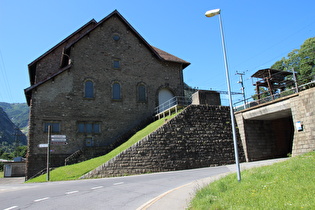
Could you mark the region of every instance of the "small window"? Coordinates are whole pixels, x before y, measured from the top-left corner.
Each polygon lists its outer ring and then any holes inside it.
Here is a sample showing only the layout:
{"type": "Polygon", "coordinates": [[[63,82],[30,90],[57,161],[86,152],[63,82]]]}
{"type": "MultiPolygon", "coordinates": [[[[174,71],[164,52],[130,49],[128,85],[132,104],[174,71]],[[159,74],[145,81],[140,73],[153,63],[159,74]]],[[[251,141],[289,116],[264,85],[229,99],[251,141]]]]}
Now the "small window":
{"type": "Polygon", "coordinates": [[[115,100],[120,100],[121,98],[121,88],[119,83],[117,82],[115,82],[112,86],[112,99],[115,100]]]}
{"type": "Polygon", "coordinates": [[[85,140],[85,144],[87,147],[91,147],[94,146],[94,142],[92,138],[86,138],[85,140]]]}
{"type": "Polygon", "coordinates": [[[86,82],[85,80],[84,91],[84,98],[94,98],[94,85],[93,81],[89,80],[87,80],[86,82]]]}
{"type": "Polygon", "coordinates": [[[52,128],[51,132],[54,133],[60,133],[60,123],[58,122],[45,122],[44,125],[44,132],[47,133],[48,133],[48,126],[51,126],[51,130],[52,128]]]}
{"type": "Polygon", "coordinates": [[[116,69],[120,69],[120,60],[113,60],[113,68],[116,69]]]}
{"type": "Polygon", "coordinates": [[[81,133],[86,133],[90,134],[95,133],[100,133],[100,123],[96,122],[79,122],[78,125],[78,132],[81,133]]]}
{"type": "Polygon", "coordinates": [[[146,102],[146,88],[144,84],[140,84],[139,86],[138,84],[138,101],[141,102],[146,102]]]}
{"type": "Polygon", "coordinates": [[[114,39],[112,40],[119,41],[120,40],[120,36],[118,34],[114,34],[112,38],[114,39]]]}

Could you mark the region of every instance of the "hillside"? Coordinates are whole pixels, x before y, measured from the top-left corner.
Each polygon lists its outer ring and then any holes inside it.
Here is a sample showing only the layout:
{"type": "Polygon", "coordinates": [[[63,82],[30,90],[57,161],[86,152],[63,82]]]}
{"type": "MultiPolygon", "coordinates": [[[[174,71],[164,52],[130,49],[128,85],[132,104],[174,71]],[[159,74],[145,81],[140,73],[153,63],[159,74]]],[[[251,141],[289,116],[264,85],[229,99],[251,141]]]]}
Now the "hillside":
{"type": "Polygon", "coordinates": [[[27,138],[25,134],[20,131],[20,129],[24,129],[27,130],[28,120],[28,115],[29,111],[28,106],[24,103],[17,103],[9,104],[11,103],[0,102],[0,144],[1,148],[5,150],[7,152],[12,152],[15,146],[15,142],[18,141],[20,145],[26,145],[27,143],[27,138]]]}

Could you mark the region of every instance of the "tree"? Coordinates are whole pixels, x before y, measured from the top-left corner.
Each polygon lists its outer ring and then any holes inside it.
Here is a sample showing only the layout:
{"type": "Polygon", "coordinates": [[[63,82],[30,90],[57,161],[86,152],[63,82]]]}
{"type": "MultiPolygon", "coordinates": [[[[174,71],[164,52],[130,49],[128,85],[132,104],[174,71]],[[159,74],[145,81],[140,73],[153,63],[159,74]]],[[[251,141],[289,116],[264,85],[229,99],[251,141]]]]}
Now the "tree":
{"type": "Polygon", "coordinates": [[[23,145],[24,146],[20,146],[16,147],[14,153],[13,151],[14,157],[24,157],[25,159],[27,151],[27,146],[23,145]]]}
{"type": "Polygon", "coordinates": [[[313,37],[303,41],[305,42],[301,45],[300,49],[295,49],[290,52],[287,56],[287,57],[275,62],[270,68],[275,69],[287,71],[292,71],[292,67],[297,72],[299,76],[298,76],[300,80],[303,80],[303,82],[307,82],[313,80],[315,75],[315,37],[313,37]]]}

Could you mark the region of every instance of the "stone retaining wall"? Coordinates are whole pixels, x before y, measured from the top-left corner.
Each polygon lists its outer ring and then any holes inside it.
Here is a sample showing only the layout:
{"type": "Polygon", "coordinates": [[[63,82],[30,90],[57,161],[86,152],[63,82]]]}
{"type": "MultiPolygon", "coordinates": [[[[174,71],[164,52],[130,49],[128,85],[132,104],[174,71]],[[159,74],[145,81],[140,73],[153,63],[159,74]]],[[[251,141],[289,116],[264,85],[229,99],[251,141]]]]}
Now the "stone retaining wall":
{"type": "MultiPolygon", "coordinates": [[[[191,105],[176,117],[167,122],[161,127],[151,134],[143,139],[133,146],[120,154],[113,159],[80,178],[106,177],[128,175],[155,172],[170,171],[213,166],[222,165],[235,163],[233,143],[229,111],[229,107],[221,106],[199,105],[191,105]]],[[[244,161],[245,158],[241,142],[239,137],[238,140],[240,161],[244,161]]]]}

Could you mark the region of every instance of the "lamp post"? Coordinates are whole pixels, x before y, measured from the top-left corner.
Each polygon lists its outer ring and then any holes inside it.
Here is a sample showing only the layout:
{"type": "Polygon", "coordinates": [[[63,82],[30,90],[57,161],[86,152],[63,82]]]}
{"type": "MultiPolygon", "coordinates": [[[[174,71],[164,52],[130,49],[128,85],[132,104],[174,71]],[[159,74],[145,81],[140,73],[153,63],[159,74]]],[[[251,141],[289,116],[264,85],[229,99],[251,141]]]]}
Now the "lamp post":
{"type": "Polygon", "coordinates": [[[235,158],[237,173],[237,177],[238,181],[241,181],[240,167],[239,162],[238,151],[236,133],[235,124],[234,113],[233,109],[231,92],[230,81],[228,67],[227,58],[226,53],[224,36],[222,24],[221,15],[221,10],[219,9],[213,9],[215,10],[210,10],[205,13],[205,16],[208,17],[212,17],[217,15],[219,16],[220,28],[222,44],[223,49],[224,61],[226,73],[226,77],[228,89],[229,102],[230,110],[231,123],[233,136],[234,150],[235,154],[235,158]]]}

